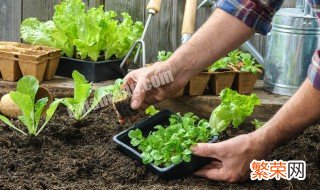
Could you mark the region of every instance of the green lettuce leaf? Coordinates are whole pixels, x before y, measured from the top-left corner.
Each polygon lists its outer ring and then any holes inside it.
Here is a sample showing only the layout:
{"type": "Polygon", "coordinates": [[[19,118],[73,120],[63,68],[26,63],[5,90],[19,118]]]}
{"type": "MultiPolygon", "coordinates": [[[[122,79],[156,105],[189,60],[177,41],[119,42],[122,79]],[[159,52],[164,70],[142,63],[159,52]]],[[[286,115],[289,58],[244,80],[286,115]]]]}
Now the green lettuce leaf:
{"type": "Polygon", "coordinates": [[[212,112],[209,123],[212,128],[215,128],[218,133],[223,132],[231,123],[235,129],[240,125],[244,121],[246,117],[252,115],[255,106],[260,104],[260,100],[255,93],[250,95],[251,96],[245,95],[241,95],[234,91],[230,89],[224,89],[220,94],[221,100],[221,104],[212,112]]]}

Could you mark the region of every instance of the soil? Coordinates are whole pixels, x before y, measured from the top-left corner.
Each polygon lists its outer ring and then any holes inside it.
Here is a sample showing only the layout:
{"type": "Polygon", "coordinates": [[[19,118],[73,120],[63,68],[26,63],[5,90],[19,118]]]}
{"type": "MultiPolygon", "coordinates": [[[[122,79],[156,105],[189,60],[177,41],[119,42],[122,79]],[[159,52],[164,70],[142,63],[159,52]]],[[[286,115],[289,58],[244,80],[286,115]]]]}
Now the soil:
{"type": "MultiPolygon", "coordinates": [[[[65,108],[59,108],[56,115],[42,134],[36,138],[24,137],[1,124],[0,133],[0,189],[149,189],[254,189],[319,189],[320,183],[320,125],[312,126],[299,137],[278,148],[268,159],[297,160],[305,160],[307,164],[307,177],[305,181],[294,180],[290,181],[282,180],[278,181],[274,180],[258,182],[249,181],[237,184],[210,181],[192,176],[178,180],[164,181],[149,171],[143,166],[120,153],[113,142],[112,136],[133,125],[129,123],[123,126],[117,125],[117,118],[111,106],[90,114],[83,122],[76,122],[68,116],[65,108]]],[[[246,130],[228,130],[221,138],[226,139],[243,133],[247,133],[253,130],[253,126],[246,125],[246,130]]]]}

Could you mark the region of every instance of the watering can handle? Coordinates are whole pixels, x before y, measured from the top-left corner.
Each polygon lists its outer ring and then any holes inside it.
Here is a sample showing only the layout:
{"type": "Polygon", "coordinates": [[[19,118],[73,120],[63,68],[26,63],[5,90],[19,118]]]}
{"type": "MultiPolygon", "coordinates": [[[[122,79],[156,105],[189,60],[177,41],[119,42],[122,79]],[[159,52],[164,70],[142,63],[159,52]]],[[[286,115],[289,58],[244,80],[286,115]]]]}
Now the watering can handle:
{"type": "Polygon", "coordinates": [[[148,9],[149,13],[153,13],[154,14],[160,12],[161,4],[162,0],[150,0],[147,6],[147,11],[148,9]]]}

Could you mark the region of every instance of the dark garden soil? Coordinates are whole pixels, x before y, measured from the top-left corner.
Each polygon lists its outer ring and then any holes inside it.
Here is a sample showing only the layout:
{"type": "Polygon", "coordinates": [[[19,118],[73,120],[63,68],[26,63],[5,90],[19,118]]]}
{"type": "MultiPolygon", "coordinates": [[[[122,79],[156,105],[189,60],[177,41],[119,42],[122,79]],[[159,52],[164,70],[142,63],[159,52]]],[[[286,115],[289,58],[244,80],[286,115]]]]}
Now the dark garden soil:
{"type": "MultiPolygon", "coordinates": [[[[82,123],[76,123],[67,115],[65,110],[61,108],[43,133],[38,138],[31,138],[23,137],[16,133],[6,127],[0,128],[0,189],[149,189],[224,189],[320,189],[320,126],[315,126],[311,127],[301,136],[279,148],[272,154],[268,160],[278,159],[287,160],[305,160],[307,164],[307,177],[305,181],[287,181],[283,180],[277,181],[273,180],[260,182],[254,182],[248,181],[244,183],[236,184],[209,181],[192,176],[184,179],[169,181],[163,181],[153,174],[147,171],[145,167],[134,161],[128,158],[121,153],[117,151],[116,146],[112,141],[112,136],[132,125],[121,126],[116,123],[117,119],[111,107],[107,107],[102,110],[92,113],[82,123]]],[[[247,133],[253,130],[252,125],[245,130],[230,130],[222,136],[224,139],[229,138],[242,133],[247,133]]]]}

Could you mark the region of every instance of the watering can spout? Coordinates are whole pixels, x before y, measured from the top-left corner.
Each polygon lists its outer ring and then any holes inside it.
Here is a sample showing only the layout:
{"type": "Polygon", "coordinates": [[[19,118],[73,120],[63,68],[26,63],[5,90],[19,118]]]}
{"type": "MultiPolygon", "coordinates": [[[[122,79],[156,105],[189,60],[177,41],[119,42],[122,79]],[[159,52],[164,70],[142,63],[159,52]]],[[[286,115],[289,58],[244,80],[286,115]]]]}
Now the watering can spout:
{"type": "Polygon", "coordinates": [[[215,7],[215,5],[216,1],[214,0],[203,0],[199,5],[197,9],[199,9],[203,7],[210,7],[210,9],[214,9],[215,7]]]}

